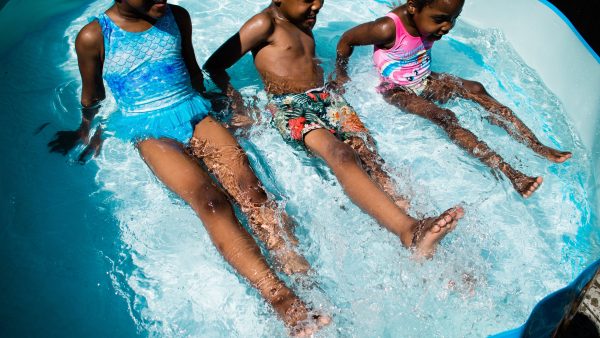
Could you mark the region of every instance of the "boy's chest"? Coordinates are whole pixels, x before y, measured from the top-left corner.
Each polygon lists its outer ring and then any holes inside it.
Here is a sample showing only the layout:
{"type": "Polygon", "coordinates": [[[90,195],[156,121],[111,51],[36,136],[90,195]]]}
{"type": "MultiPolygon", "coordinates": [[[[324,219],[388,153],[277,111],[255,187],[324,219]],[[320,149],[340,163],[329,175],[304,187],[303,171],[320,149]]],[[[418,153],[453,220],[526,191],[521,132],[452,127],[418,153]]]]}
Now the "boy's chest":
{"type": "Polygon", "coordinates": [[[312,36],[300,31],[294,31],[283,29],[277,29],[273,35],[271,45],[275,51],[273,52],[282,53],[291,56],[305,56],[314,57],[315,53],[315,43],[312,36]]]}

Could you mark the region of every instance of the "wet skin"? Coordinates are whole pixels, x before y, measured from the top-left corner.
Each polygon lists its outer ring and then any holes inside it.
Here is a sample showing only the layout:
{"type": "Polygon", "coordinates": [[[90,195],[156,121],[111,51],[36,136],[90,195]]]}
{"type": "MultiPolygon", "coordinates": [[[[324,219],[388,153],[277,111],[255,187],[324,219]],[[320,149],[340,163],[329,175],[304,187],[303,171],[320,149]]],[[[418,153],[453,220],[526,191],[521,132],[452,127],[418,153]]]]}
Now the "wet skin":
{"type": "Polygon", "coordinates": [[[221,46],[207,61],[204,67],[215,81],[224,91],[228,91],[228,77],[224,70],[230,67],[249,51],[253,54],[255,65],[265,83],[266,90],[272,94],[295,92],[303,92],[309,89],[323,86],[323,71],[315,54],[315,45],[312,29],[316,22],[317,15],[323,4],[322,0],[309,1],[301,0],[285,0],[283,1],[273,1],[272,5],[250,19],[241,27],[240,31],[221,46]]]}
{"type": "MultiPolygon", "coordinates": [[[[311,333],[311,326],[301,323],[309,317],[309,312],[305,305],[277,276],[268,265],[255,241],[238,221],[228,197],[235,199],[249,216],[251,224],[260,238],[266,242],[268,248],[277,251],[274,258],[285,257],[286,261],[279,264],[286,273],[305,272],[309,267],[307,262],[284,243],[286,239],[295,240],[290,232],[280,226],[279,217],[286,223],[287,216],[276,208],[276,203],[268,198],[260,183],[254,174],[245,155],[236,140],[227,130],[211,117],[206,117],[195,126],[192,140],[209,148],[211,152],[199,153],[190,152],[183,144],[173,140],[149,138],[137,142],[136,146],[142,158],[164,185],[185,201],[196,213],[202,221],[214,244],[226,261],[254,286],[290,328],[300,333],[311,333]],[[199,159],[219,178],[224,178],[223,185],[229,195],[221,189],[200,164],[199,159]]],[[[90,122],[99,109],[99,102],[105,98],[102,71],[104,60],[104,39],[100,25],[95,21],[85,26],[78,35],[75,44],[82,81],[81,103],[84,108],[81,127],[76,131],[57,133],[56,138],[49,144],[51,150],[66,153],[77,145],[77,138],[88,139],[90,122]]],[[[131,32],[142,32],[150,29],[155,22],[166,13],[166,1],[140,0],[120,0],[105,12],[110,19],[122,29],[131,32]]],[[[179,6],[171,6],[171,10],[179,27],[182,39],[181,52],[194,88],[200,93],[204,92],[202,74],[196,61],[191,42],[191,20],[187,11],[179,6]]],[[[101,138],[95,134],[88,143],[93,144],[101,138]]],[[[313,322],[327,320],[317,316],[313,322]]]]}
{"type": "MultiPolygon", "coordinates": [[[[452,140],[490,167],[499,169],[508,177],[517,192],[527,198],[537,190],[543,181],[541,177],[528,176],[513,168],[470,131],[462,127],[452,111],[440,108],[438,104],[458,97],[471,100],[479,104],[490,113],[489,121],[503,128],[518,141],[528,146],[535,152],[553,162],[562,163],[572,156],[570,152],[562,152],[542,144],[528,127],[508,108],[491,97],[480,83],[444,74],[431,73],[425,91],[420,96],[402,89],[399,85],[382,91],[382,95],[390,103],[408,112],[427,118],[444,129],[452,140]]],[[[409,0],[407,3],[392,10],[400,19],[408,34],[432,42],[438,40],[452,29],[464,5],[464,0],[436,0],[422,7],[414,0],[409,0]]],[[[339,87],[348,81],[347,64],[355,46],[366,45],[374,45],[384,49],[392,48],[396,40],[396,29],[394,21],[386,16],[374,21],[362,24],[344,33],[337,46],[336,81],[339,87]]]]}
{"type": "MultiPolygon", "coordinates": [[[[315,56],[315,43],[311,30],[316,20],[316,16],[324,2],[319,0],[281,0],[272,2],[270,6],[246,22],[237,33],[228,40],[209,58],[204,67],[208,71],[215,83],[233,99],[233,107],[237,114],[245,114],[241,95],[231,86],[226,70],[239,60],[246,53],[252,51],[255,64],[265,83],[266,90],[271,94],[301,92],[324,85],[323,72],[315,56]]],[[[317,129],[304,134],[304,144],[308,150],[323,159],[332,170],[347,194],[357,206],[370,215],[380,224],[398,236],[406,247],[414,248],[417,255],[431,257],[441,239],[456,226],[457,221],[464,215],[461,207],[451,208],[440,216],[422,221],[410,217],[406,212],[407,202],[393,191],[393,184],[389,176],[382,168],[383,162],[377,153],[369,150],[370,140],[363,140],[357,137],[342,141],[325,129],[317,129]],[[424,235],[415,235],[422,230],[424,235]]]]}

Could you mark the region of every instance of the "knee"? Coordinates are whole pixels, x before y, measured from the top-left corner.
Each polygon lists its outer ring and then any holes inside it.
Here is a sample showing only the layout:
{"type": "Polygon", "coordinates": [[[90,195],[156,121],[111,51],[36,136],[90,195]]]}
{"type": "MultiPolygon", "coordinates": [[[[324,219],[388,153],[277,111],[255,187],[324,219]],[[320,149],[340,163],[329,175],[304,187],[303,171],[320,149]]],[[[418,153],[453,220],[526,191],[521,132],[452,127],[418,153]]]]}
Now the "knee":
{"type": "Polygon", "coordinates": [[[356,153],[349,145],[342,143],[338,143],[329,149],[330,156],[331,160],[331,165],[334,166],[345,167],[343,166],[359,164],[358,158],[356,153]]]}
{"type": "Polygon", "coordinates": [[[439,109],[433,114],[432,118],[433,122],[434,122],[439,125],[443,128],[446,129],[451,128],[457,125],[458,125],[458,119],[455,113],[447,109],[439,109]]]}
{"type": "Polygon", "coordinates": [[[205,184],[196,192],[192,198],[191,204],[199,215],[204,216],[217,215],[221,215],[225,213],[231,212],[231,206],[225,194],[212,184],[205,184]]]}
{"type": "Polygon", "coordinates": [[[484,86],[479,82],[474,81],[470,81],[466,86],[468,91],[473,94],[485,94],[487,93],[484,86]]]}

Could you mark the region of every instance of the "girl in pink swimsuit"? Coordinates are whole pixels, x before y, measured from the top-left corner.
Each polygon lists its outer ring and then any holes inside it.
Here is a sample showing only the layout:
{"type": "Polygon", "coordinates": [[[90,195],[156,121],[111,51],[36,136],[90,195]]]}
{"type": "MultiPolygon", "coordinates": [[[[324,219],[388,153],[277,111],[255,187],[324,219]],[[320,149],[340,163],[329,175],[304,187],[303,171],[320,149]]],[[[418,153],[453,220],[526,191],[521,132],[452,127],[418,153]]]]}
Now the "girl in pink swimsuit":
{"type": "Polygon", "coordinates": [[[553,162],[562,163],[572,156],[570,152],[562,152],[542,144],[528,127],[508,108],[489,95],[481,83],[467,80],[451,75],[430,72],[431,49],[435,41],[439,40],[452,29],[464,5],[464,0],[408,0],[405,4],[395,8],[385,16],[374,21],[362,24],[351,29],[344,33],[337,46],[336,82],[340,85],[349,80],[346,67],[354,46],[365,45],[375,45],[373,60],[382,80],[378,90],[388,102],[407,112],[419,115],[432,121],[444,129],[453,141],[490,167],[500,169],[510,180],[517,191],[524,197],[528,197],[542,184],[542,178],[529,176],[513,168],[470,131],[461,126],[456,116],[452,111],[440,107],[435,103],[442,103],[456,97],[468,99],[478,103],[491,113],[488,119],[493,123],[502,127],[517,140],[523,143],[542,156],[553,162]]]}

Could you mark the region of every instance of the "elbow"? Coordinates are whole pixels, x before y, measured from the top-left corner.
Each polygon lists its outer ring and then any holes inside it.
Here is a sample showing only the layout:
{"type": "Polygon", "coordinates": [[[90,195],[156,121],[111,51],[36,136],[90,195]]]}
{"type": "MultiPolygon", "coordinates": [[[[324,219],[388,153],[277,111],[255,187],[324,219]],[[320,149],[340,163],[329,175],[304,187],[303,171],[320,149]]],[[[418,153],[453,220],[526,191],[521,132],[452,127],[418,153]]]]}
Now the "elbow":
{"type": "Polygon", "coordinates": [[[208,73],[211,74],[219,73],[224,71],[223,67],[219,65],[219,62],[215,59],[213,54],[206,62],[202,67],[203,70],[208,73]]]}
{"type": "Polygon", "coordinates": [[[220,67],[216,67],[212,65],[207,62],[203,67],[203,69],[213,82],[215,82],[218,86],[225,82],[228,82],[230,78],[225,69],[224,69],[220,67]]]}
{"type": "Polygon", "coordinates": [[[340,55],[342,50],[343,50],[344,46],[347,45],[346,40],[346,34],[343,34],[339,41],[338,42],[336,49],[337,55],[340,55]]]}
{"type": "Polygon", "coordinates": [[[212,78],[214,78],[214,76],[217,72],[217,69],[212,62],[211,63],[210,60],[202,66],[202,70],[212,78]]]}
{"type": "Polygon", "coordinates": [[[349,57],[351,53],[352,46],[346,34],[346,32],[340,39],[337,45],[336,51],[339,58],[340,57],[349,57]]]}

